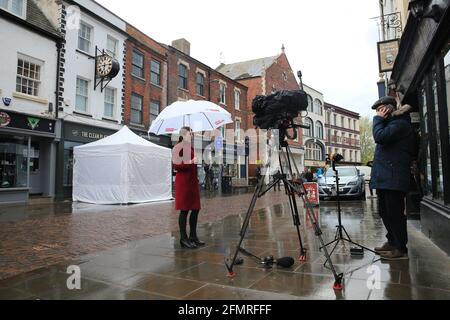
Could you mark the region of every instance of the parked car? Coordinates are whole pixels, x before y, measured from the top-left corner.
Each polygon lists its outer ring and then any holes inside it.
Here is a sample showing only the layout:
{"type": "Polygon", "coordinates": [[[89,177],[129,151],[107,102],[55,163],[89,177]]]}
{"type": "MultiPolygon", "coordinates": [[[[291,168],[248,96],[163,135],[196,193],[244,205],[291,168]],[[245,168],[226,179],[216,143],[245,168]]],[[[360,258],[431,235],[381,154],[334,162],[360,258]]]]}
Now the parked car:
{"type": "Polygon", "coordinates": [[[364,177],[367,184],[370,181],[371,177],[371,172],[372,168],[368,166],[356,166],[356,168],[361,172],[359,173],[364,174],[364,177]]]}
{"type": "MultiPolygon", "coordinates": [[[[352,166],[342,166],[340,167],[335,167],[338,171],[340,181],[339,186],[339,193],[342,198],[354,198],[364,200],[366,199],[365,184],[365,174],[360,172],[356,167],[352,166]]],[[[319,196],[321,200],[328,197],[336,197],[337,195],[335,173],[330,167],[322,177],[318,179],[319,189],[319,196]]]]}

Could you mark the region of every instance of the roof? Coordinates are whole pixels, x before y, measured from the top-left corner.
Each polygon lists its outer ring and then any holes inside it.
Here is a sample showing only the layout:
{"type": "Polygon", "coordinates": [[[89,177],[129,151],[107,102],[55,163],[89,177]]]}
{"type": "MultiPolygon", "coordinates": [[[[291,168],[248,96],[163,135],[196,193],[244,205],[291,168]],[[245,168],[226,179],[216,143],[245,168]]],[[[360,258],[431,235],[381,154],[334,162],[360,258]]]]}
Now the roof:
{"type": "Polygon", "coordinates": [[[26,21],[35,26],[43,30],[56,36],[61,36],[60,34],[53,26],[36,4],[34,1],[35,0],[31,1],[27,1],[27,8],[26,12],[27,16],[26,17],[26,21]]]}
{"type": "Polygon", "coordinates": [[[274,56],[236,63],[230,64],[222,64],[216,68],[217,71],[233,79],[237,80],[242,79],[262,76],[263,72],[269,67],[278,59],[279,55],[274,56]]]}
{"type": "Polygon", "coordinates": [[[157,149],[167,150],[168,149],[148,141],[140,137],[134,133],[125,125],[121,130],[109,136],[91,143],[76,147],[77,150],[91,149],[92,148],[110,146],[117,145],[121,145],[128,144],[141,146],[150,147],[157,149]]]}

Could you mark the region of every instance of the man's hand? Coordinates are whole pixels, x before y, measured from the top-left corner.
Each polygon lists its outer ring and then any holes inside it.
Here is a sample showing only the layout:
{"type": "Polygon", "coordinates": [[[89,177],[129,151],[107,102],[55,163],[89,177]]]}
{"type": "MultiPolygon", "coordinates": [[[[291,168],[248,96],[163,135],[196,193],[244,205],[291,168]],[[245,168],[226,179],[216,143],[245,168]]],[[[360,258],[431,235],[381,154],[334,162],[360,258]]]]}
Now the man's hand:
{"type": "Polygon", "coordinates": [[[381,105],[381,106],[377,108],[376,113],[379,116],[385,119],[388,117],[390,109],[384,105],[381,105]]]}

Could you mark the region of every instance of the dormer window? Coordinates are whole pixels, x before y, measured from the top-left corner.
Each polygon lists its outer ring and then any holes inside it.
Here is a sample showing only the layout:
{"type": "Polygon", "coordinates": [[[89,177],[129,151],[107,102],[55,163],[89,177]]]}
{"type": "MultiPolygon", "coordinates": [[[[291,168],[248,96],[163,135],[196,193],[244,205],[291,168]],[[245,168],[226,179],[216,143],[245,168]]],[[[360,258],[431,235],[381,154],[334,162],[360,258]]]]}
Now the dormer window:
{"type": "Polygon", "coordinates": [[[28,0],[0,0],[0,8],[9,12],[22,18],[25,18],[25,14],[26,2],[28,0]]]}

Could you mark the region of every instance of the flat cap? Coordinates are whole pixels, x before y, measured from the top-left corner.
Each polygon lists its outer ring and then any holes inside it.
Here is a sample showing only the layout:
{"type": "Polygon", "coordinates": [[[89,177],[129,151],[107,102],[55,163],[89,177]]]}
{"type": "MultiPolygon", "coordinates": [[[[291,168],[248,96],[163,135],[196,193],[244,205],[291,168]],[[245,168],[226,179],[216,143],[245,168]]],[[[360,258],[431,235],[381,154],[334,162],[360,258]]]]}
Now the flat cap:
{"type": "Polygon", "coordinates": [[[383,105],[391,105],[395,107],[397,104],[396,100],[394,97],[390,96],[387,96],[383,97],[378,100],[373,104],[372,109],[375,110],[380,106],[383,105]]]}

